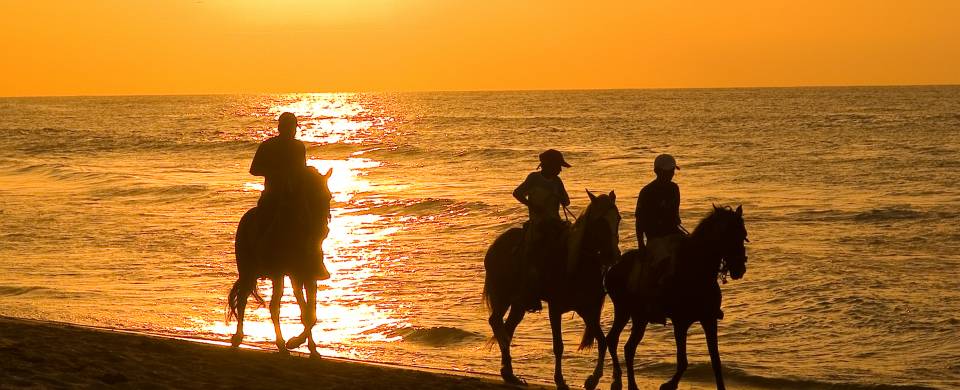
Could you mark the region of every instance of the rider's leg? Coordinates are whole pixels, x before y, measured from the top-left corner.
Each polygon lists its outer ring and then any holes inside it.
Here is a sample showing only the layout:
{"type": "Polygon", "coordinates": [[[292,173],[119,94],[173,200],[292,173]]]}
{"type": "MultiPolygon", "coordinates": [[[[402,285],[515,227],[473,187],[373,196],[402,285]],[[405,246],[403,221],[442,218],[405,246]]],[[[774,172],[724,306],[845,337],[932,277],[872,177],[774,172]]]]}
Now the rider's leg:
{"type": "Polygon", "coordinates": [[[542,228],[538,222],[531,221],[526,224],[524,231],[523,256],[523,274],[522,278],[525,282],[523,289],[523,306],[529,311],[538,311],[542,310],[542,304],[540,299],[543,276],[543,272],[542,259],[543,255],[542,244],[542,228]]]}

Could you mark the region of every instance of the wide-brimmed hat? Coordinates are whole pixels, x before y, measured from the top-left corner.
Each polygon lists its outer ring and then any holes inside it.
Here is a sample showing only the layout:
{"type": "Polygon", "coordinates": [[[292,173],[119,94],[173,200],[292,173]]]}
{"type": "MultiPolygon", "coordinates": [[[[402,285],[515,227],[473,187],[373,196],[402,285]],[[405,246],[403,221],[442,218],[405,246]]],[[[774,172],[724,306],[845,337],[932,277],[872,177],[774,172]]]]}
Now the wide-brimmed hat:
{"type": "Polygon", "coordinates": [[[563,159],[562,153],[554,149],[550,149],[545,151],[539,155],[540,164],[541,166],[552,165],[560,165],[560,166],[569,168],[572,166],[563,159]]]}
{"type": "Polygon", "coordinates": [[[676,160],[672,155],[668,154],[660,154],[655,158],[654,165],[654,169],[664,171],[676,169],[679,170],[680,168],[677,164],[676,160]]]}

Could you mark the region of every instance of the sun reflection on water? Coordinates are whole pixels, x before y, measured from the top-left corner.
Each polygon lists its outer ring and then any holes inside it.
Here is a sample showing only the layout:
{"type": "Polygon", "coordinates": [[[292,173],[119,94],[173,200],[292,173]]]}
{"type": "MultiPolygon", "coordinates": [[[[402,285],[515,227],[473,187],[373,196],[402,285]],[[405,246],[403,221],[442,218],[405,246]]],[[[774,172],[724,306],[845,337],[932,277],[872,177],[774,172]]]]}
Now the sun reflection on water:
{"type": "MultiPolygon", "coordinates": [[[[332,169],[333,173],[328,183],[333,196],[331,212],[330,234],[323,244],[325,263],[332,276],[318,285],[318,322],[313,332],[322,353],[353,358],[369,358],[370,351],[362,352],[353,346],[363,343],[400,340],[396,330],[411,326],[397,308],[385,305],[386,297],[380,297],[368,287],[371,278],[388,271],[379,263],[391,261],[383,258],[382,247],[399,228],[385,226],[385,217],[372,208],[382,202],[375,197],[363,199],[362,194],[370,193],[375,187],[365,177],[370,170],[381,166],[381,162],[354,154],[350,157],[339,159],[309,159],[307,164],[323,172],[332,169]]],[[[295,112],[300,120],[300,139],[309,143],[359,143],[365,141],[363,132],[373,126],[373,121],[362,118],[365,108],[348,94],[303,95],[299,100],[270,107],[269,113],[295,112]]],[[[246,342],[269,346],[274,341],[274,332],[268,308],[264,307],[254,309],[248,306],[244,327],[246,342]]],[[[300,310],[294,298],[287,279],[281,306],[281,329],[285,338],[299,334],[303,329],[300,323],[300,310]]],[[[206,331],[227,337],[235,331],[235,325],[218,321],[200,326],[206,331]]],[[[268,298],[272,293],[271,282],[262,280],[257,287],[261,295],[268,298]]],[[[244,191],[262,191],[262,183],[243,183],[244,191]]]]}
{"type": "Polygon", "coordinates": [[[312,94],[292,95],[290,101],[270,107],[266,114],[276,117],[285,112],[292,112],[297,115],[299,127],[298,139],[315,144],[361,144],[378,142],[389,132],[387,125],[395,120],[391,116],[373,112],[364,105],[358,94],[344,93],[329,93],[325,94],[312,94]]]}

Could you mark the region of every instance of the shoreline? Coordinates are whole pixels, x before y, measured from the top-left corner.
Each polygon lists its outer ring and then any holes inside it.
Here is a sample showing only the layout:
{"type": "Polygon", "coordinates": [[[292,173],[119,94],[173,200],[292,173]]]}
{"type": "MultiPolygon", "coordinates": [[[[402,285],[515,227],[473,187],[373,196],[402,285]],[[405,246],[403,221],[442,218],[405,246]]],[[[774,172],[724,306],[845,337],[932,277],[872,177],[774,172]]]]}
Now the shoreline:
{"type": "MultiPolygon", "coordinates": [[[[234,349],[211,340],[194,341],[119,329],[108,329],[63,323],[0,316],[0,380],[0,388],[47,388],[115,386],[125,388],[273,388],[301,386],[335,389],[379,388],[402,389],[432,388],[471,389],[505,389],[514,388],[500,383],[499,377],[487,377],[475,374],[409,367],[328,357],[314,360],[294,351],[288,356],[256,348],[234,349]]],[[[531,388],[543,388],[541,384],[531,384],[531,388]]]]}
{"type": "MultiPolygon", "coordinates": [[[[432,388],[455,389],[511,389],[524,388],[503,384],[497,374],[469,372],[325,356],[319,359],[308,358],[304,353],[293,351],[287,356],[265,349],[250,346],[232,349],[226,341],[177,337],[130,330],[0,316],[0,388],[65,388],[111,386],[125,388],[274,388],[298,386],[360,389],[409,389],[432,388]]],[[[713,384],[686,380],[680,386],[685,389],[713,389],[713,384]]],[[[637,378],[640,388],[658,388],[659,383],[647,378],[637,378]]],[[[530,381],[526,389],[554,389],[554,384],[530,381]]],[[[610,388],[609,366],[605,371],[598,388],[610,388]]],[[[579,388],[583,383],[568,382],[574,388],[579,388]]]]}

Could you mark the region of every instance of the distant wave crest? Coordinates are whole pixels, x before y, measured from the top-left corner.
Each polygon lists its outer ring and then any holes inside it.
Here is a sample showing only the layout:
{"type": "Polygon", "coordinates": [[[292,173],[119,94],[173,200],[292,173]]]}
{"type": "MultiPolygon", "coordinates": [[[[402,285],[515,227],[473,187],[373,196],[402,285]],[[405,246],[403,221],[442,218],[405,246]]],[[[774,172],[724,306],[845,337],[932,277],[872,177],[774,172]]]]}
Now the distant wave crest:
{"type": "Polygon", "coordinates": [[[479,341],[484,339],[484,337],[476,333],[453,327],[440,327],[420,328],[409,327],[398,329],[392,333],[406,341],[423,344],[436,347],[450,345],[468,341],[479,341]]]}
{"type": "Polygon", "coordinates": [[[837,221],[851,221],[869,223],[875,223],[929,219],[938,219],[955,217],[954,213],[950,213],[939,211],[929,211],[916,209],[909,205],[893,205],[858,211],[844,211],[828,209],[826,210],[806,210],[791,214],[794,219],[805,221],[822,221],[826,222],[837,221]]]}

